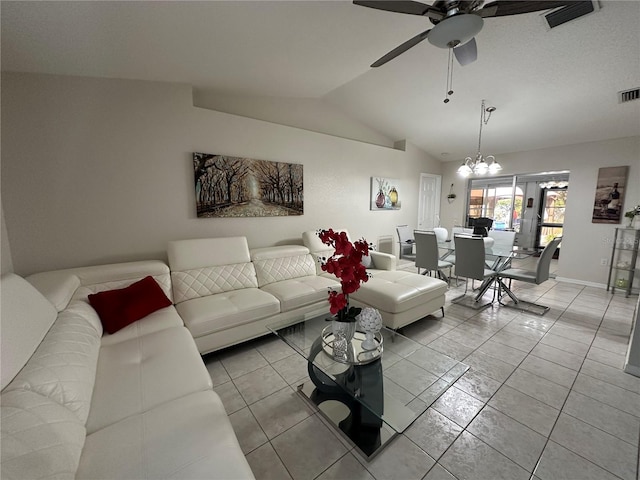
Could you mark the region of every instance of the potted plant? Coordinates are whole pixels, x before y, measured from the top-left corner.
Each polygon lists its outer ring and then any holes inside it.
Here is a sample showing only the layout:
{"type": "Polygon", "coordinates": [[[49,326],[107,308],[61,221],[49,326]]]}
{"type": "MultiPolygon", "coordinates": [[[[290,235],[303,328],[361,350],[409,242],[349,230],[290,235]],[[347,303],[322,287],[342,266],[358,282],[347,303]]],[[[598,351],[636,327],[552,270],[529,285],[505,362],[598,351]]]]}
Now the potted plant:
{"type": "Polygon", "coordinates": [[[359,289],[362,282],[366,282],[369,277],[365,267],[362,263],[362,256],[369,256],[369,244],[363,238],[354,242],[349,241],[346,232],[336,232],[330,229],[318,231],[319,237],[324,244],[334,247],[334,255],[322,261],[321,269],[334,275],[340,280],[341,291],[329,290],[328,299],[333,322],[332,326],[334,337],[333,350],[335,359],[339,361],[347,361],[347,349],[354,335],[357,317],[361,313],[361,308],[349,306],[349,294],[353,293],[359,289]]]}
{"type": "Polygon", "coordinates": [[[634,220],[636,216],[640,215],[640,205],[637,206],[633,209],[626,212],[625,212],[624,216],[629,219],[628,222],[628,226],[630,229],[633,225],[634,220]]]}

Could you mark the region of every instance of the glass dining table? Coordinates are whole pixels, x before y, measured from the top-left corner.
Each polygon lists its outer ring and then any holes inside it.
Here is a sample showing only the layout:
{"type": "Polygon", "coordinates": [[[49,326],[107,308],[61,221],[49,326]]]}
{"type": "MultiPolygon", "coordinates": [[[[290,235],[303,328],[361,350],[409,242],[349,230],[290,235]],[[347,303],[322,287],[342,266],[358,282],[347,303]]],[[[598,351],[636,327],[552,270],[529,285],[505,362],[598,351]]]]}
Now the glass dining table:
{"type": "MultiPolygon", "coordinates": [[[[497,273],[510,267],[513,259],[524,259],[535,254],[537,250],[524,249],[511,246],[497,245],[485,241],[485,260],[486,268],[494,271],[497,273]]],[[[492,287],[496,288],[496,282],[499,289],[509,290],[501,281],[497,274],[483,281],[479,288],[475,298],[476,302],[485,294],[488,289],[492,287]]],[[[438,248],[445,252],[440,256],[440,260],[450,261],[455,254],[455,242],[450,240],[442,242],[438,242],[438,248]]],[[[451,262],[455,265],[455,261],[451,262]]]]}

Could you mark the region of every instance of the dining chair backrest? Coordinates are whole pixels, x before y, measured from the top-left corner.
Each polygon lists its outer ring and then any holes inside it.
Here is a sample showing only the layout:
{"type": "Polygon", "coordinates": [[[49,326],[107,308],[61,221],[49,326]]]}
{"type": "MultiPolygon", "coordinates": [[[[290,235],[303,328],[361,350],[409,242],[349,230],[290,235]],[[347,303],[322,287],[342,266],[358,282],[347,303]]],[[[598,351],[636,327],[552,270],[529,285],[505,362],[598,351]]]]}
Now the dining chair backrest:
{"type": "Polygon", "coordinates": [[[433,231],[435,234],[438,242],[445,242],[448,238],[448,232],[446,228],[442,227],[435,227],[434,226],[433,231]]]}
{"type": "Polygon", "coordinates": [[[540,257],[536,266],[536,284],[540,284],[547,280],[548,280],[550,272],[550,263],[552,258],[562,239],[561,235],[560,237],[556,237],[550,242],[547,245],[544,249],[540,257]]]}
{"type": "Polygon", "coordinates": [[[479,218],[470,219],[471,221],[470,223],[473,227],[473,233],[481,235],[484,237],[486,237],[493,224],[493,219],[486,217],[477,217],[479,218]]]}
{"type": "Polygon", "coordinates": [[[455,271],[457,276],[480,280],[484,279],[485,275],[485,248],[483,239],[480,237],[475,237],[464,235],[455,236],[455,271]]]}
{"type": "Polygon", "coordinates": [[[407,225],[398,225],[396,228],[398,236],[399,241],[401,245],[405,245],[411,243],[413,243],[414,239],[412,229],[407,225]]]}
{"type": "Polygon", "coordinates": [[[491,230],[488,235],[488,237],[493,238],[494,242],[493,246],[501,250],[510,250],[514,247],[516,231],[491,230]]]}
{"type": "Polygon", "coordinates": [[[431,231],[421,231],[415,230],[414,234],[416,251],[415,266],[430,271],[437,271],[438,269],[439,251],[438,250],[436,234],[431,231]]]}

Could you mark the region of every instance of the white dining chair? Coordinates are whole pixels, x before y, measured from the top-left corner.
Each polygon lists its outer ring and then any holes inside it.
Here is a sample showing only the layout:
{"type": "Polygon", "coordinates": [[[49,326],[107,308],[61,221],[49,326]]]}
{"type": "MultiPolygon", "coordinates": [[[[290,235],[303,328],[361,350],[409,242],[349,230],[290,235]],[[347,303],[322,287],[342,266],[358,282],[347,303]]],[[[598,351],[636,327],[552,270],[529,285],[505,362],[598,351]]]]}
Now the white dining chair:
{"type": "Polygon", "coordinates": [[[431,231],[421,231],[415,230],[414,234],[416,253],[415,265],[418,269],[418,273],[421,273],[419,269],[424,269],[423,275],[432,272],[436,272],[437,276],[448,283],[453,263],[439,259],[439,251],[437,243],[438,241],[435,233],[431,231]],[[442,269],[449,269],[449,277],[444,273],[442,269]]]}
{"type": "Polygon", "coordinates": [[[493,304],[495,297],[495,289],[492,301],[485,303],[481,302],[482,298],[493,282],[497,273],[493,270],[486,268],[485,261],[485,246],[482,237],[465,236],[461,235],[455,237],[456,254],[455,265],[456,277],[463,277],[466,279],[465,284],[465,290],[464,294],[453,299],[452,303],[459,304],[473,308],[477,310],[483,309],[493,304]],[[480,280],[483,282],[479,289],[478,293],[473,296],[467,295],[469,279],[476,280],[480,280]]]}
{"type": "Polygon", "coordinates": [[[520,281],[538,285],[548,280],[550,276],[550,266],[551,260],[563,237],[556,237],[545,247],[537,262],[535,270],[530,270],[511,268],[497,272],[498,278],[498,300],[501,305],[518,309],[524,311],[542,316],[550,310],[550,307],[520,299],[515,294],[503,281],[504,279],[520,281]],[[514,303],[506,303],[502,301],[505,293],[514,303]]]}
{"type": "Polygon", "coordinates": [[[399,244],[399,259],[406,259],[415,261],[414,246],[415,240],[413,236],[413,230],[407,225],[398,225],[396,228],[399,244]]]}

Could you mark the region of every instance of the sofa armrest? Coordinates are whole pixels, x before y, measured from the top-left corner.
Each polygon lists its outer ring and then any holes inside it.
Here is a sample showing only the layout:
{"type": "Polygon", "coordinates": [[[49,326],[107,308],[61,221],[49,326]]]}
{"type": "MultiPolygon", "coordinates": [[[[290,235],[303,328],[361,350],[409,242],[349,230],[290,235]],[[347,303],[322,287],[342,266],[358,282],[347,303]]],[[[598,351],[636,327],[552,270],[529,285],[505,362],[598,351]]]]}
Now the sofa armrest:
{"type": "Polygon", "coordinates": [[[375,269],[381,270],[396,271],[396,266],[397,260],[395,255],[390,254],[381,252],[374,251],[370,251],[369,254],[372,260],[375,269]]]}

